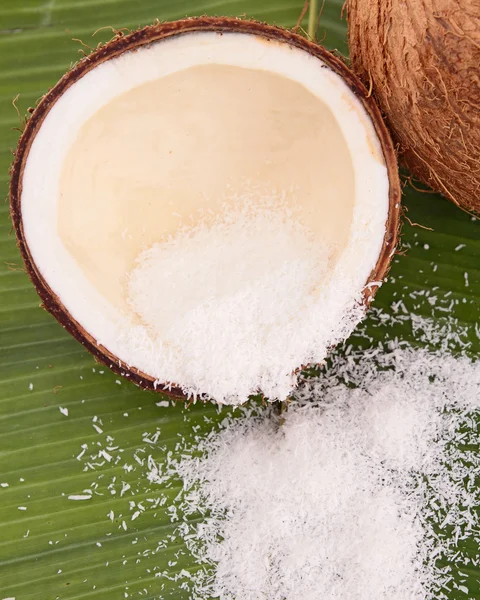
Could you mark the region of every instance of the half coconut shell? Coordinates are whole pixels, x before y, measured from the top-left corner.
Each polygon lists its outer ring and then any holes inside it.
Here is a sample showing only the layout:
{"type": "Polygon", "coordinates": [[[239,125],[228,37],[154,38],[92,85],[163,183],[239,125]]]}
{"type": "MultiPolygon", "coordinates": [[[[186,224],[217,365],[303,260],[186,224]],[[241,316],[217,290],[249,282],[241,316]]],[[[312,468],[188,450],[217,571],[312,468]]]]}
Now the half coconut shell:
{"type": "Polygon", "coordinates": [[[389,183],[389,201],[388,216],[383,244],[377,262],[368,279],[362,295],[364,305],[368,306],[389,269],[398,239],[401,191],[394,148],[389,134],[377,106],[365,87],[340,58],[336,57],[321,46],[289,30],[250,20],[223,17],[201,17],[185,19],[173,22],[157,23],[126,35],[119,33],[109,42],[94,51],[74,66],[40,101],[30,117],[20,138],[11,172],[10,199],[12,218],[20,250],[28,273],[43,303],[43,307],[53,315],[63,327],[100,361],[117,373],[128,378],[141,387],[161,391],[175,398],[186,398],[179,385],[165,383],[159,384],[153,377],[125,364],[94,339],[71,315],[40,272],[29,249],[23,227],[21,198],[23,173],[32,143],[44,120],[55,103],[77,80],[100,64],[122,54],[173,36],[179,36],[187,33],[204,31],[222,33],[241,33],[259,36],[266,41],[280,42],[301,50],[322,61],[335,73],[340,76],[360,102],[370,118],[381,146],[387,168],[389,183]]]}

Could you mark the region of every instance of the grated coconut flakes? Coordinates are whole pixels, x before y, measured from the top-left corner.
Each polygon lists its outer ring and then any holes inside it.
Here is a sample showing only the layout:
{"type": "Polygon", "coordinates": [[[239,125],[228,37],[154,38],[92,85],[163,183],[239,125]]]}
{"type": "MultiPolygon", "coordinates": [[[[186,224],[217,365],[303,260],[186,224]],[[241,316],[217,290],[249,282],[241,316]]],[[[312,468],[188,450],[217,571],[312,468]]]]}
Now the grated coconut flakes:
{"type": "Polygon", "coordinates": [[[247,197],[236,200],[234,207],[226,205],[219,215],[205,215],[196,226],[183,228],[170,238],[143,251],[128,279],[129,302],[140,321],[128,327],[120,337],[131,352],[142,356],[143,369],[157,377],[159,382],[176,382],[191,398],[214,398],[218,403],[239,404],[246,402],[250,395],[262,392],[267,398],[284,400],[297,382],[297,369],[303,364],[322,362],[332,345],[347,337],[365,314],[360,302],[362,288],[369,273],[361,275],[365,265],[357,267],[354,275],[338,271],[343,249],[323,243],[296,218],[293,209],[284,205],[281,197],[267,199],[257,206],[247,197]]]}
{"type": "MultiPolygon", "coordinates": [[[[227,416],[219,429],[182,448],[179,461],[170,453],[165,464],[152,466],[148,479],[162,484],[180,476],[184,487],[169,510],[180,534],[198,565],[175,575],[166,571],[156,575],[175,580],[195,599],[218,598],[225,600],[440,600],[456,589],[452,597],[470,597],[463,569],[454,574],[451,565],[479,565],[480,556],[464,550],[465,539],[479,545],[478,521],[480,461],[475,420],[480,416],[480,366],[466,357],[447,353],[449,324],[436,327],[435,322],[417,317],[410,319],[420,335],[443,343],[437,352],[411,348],[395,340],[364,351],[348,349],[334,355],[319,377],[302,382],[286,412],[279,417],[271,407],[241,409],[241,417],[227,416]]],[[[378,324],[389,320],[377,310],[378,324]]]]}

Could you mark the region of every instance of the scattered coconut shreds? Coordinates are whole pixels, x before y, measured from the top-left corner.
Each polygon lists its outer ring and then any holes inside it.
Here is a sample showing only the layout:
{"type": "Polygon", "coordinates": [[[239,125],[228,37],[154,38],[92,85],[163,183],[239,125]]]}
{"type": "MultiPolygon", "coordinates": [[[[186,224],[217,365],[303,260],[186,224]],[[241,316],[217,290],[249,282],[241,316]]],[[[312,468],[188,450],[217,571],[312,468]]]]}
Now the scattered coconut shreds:
{"type": "MultiPolygon", "coordinates": [[[[469,597],[465,564],[476,567],[480,561],[480,551],[473,552],[464,543],[480,548],[478,521],[480,461],[477,425],[480,409],[480,365],[463,356],[453,357],[444,350],[434,352],[410,348],[397,341],[362,352],[349,350],[335,355],[320,377],[302,382],[286,412],[279,416],[273,408],[243,409],[241,418],[226,417],[220,429],[200,438],[189,448],[182,448],[181,460],[169,455],[165,464],[152,466],[148,480],[164,484],[180,475],[184,488],[169,511],[185,544],[202,569],[173,575],[166,571],[158,576],[175,579],[195,598],[294,600],[439,600],[447,597],[447,590],[455,590],[453,597],[469,597]]],[[[415,318],[423,334],[435,338],[439,335],[431,321],[415,318]]]]}
{"type": "Polygon", "coordinates": [[[155,404],[157,407],[166,408],[170,406],[170,402],[167,400],[164,400],[160,401],[155,403],[155,404]]]}
{"type": "Polygon", "coordinates": [[[68,500],[80,501],[93,499],[92,498],[92,490],[89,489],[85,489],[83,494],[74,494],[68,495],[68,500]]]}
{"type": "Polygon", "coordinates": [[[190,397],[211,397],[220,403],[239,404],[247,401],[249,396],[260,391],[269,399],[285,399],[296,383],[296,371],[300,365],[323,360],[332,344],[348,336],[364,313],[358,302],[364,280],[357,282],[358,274],[342,276],[331,267],[335,249],[317,240],[312,231],[298,221],[279,198],[256,207],[246,198],[215,217],[206,215],[196,227],[185,227],[168,240],[144,251],[139,257],[128,281],[129,299],[132,308],[141,318],[143,325],[130,326],[121,338],[134,354],[142,353],[143,368],[161,381],[178,383],[190,397]],[[158,281],[159,288],[150,284],[158,281]]]}

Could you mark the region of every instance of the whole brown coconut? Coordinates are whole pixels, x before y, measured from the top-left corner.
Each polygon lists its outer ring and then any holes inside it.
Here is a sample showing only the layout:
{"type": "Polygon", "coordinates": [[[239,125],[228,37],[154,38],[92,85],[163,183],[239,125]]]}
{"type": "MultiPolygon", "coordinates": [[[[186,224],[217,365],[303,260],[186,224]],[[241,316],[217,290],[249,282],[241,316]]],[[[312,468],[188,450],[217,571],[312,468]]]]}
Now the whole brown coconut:
{"type": "Polygon", "coordinates": [[[347,0],[349,45],[353,69],[373,92],[386,117],[395,140],[399,145],[403,160],[417,178],[443,194],[464,210],[480,214],[480,0],[347,0]]]}

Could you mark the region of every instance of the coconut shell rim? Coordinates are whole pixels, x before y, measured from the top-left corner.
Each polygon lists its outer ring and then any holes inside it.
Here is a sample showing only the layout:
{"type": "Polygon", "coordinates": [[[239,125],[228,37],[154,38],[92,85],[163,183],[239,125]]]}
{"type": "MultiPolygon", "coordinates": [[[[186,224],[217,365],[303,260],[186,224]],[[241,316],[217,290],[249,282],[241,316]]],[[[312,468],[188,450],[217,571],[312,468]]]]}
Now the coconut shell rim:
{"type": "Polygon", "coordinates": [[[168,22],[158,22],[125,35],[119,32],[108,42],[99,47],[72,67],[40,100],[31,115],[19,140],[11,169],[10,192],[10,210],[18,245],[28,274],[42,301],[42,306],[78,341],[99,361],[121,376],[127,377],[140,387],[161,392],[175,399],[187,400],[188,396],[179,385],[171,383],[160,383],[152,376],[126,364],[99,343],[73,318],[37,268],[24,235],[21,202],[23,173],[31,145],[45,118],[56,101],[67,89],[85,74],[100,64],[121,54],[173,36],[202,31],[222,33],[240,33],[260,36],[265,40],[285,43],[304,51],[321,60],[333,71],[339,75],[362,104],[370,118],[381,146],[387,169],[389,184],[389,204],[384,239],[376,264],[369,276],[362,294],[362,304],[368,308],[379,286],[388,273],[399,237],[401,202],[401,189],[396,155],[392,141],[379,109],[364,85],[342,60],[318,44],[303,37],[291,30],[253,20],[230,17],[207,17],[203,16],[168,22]]]}

